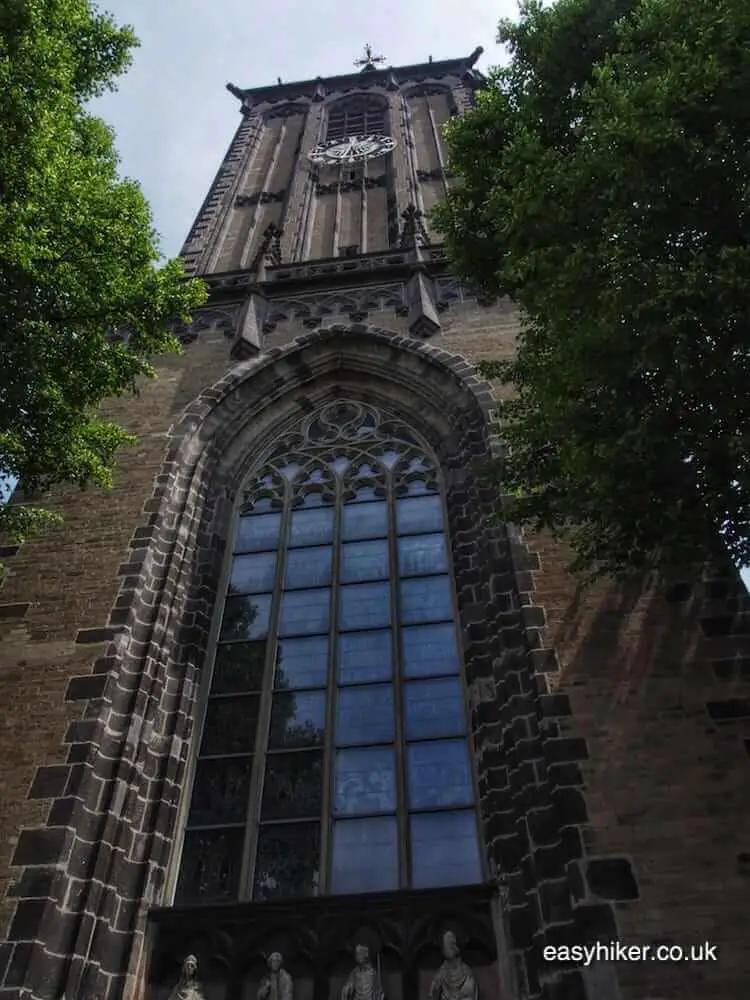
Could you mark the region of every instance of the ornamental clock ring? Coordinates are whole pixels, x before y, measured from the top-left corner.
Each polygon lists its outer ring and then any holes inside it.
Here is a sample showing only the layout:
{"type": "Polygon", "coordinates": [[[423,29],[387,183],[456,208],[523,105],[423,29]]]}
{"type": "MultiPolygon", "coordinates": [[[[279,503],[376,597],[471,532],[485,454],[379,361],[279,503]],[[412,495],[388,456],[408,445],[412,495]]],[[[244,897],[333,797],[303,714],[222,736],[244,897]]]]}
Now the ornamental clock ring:
{"type": "Polygon", "coordinates": [[[387,136],[373,135],[366,136],[351,136],[344,139],[337,139],[316,146],[310,153],[310,160],[315,163],[324,165],[351,164],[387,154],[395,148],[396,144],[395,140],[387,136]]]}

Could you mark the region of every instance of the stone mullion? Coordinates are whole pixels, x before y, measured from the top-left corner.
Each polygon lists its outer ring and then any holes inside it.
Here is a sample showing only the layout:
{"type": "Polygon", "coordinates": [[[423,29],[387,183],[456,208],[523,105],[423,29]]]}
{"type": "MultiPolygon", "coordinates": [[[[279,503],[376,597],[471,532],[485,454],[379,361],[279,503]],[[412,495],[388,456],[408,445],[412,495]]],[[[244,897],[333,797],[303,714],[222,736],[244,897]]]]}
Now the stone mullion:
{"type": "Polygon", "coordinates": [[[290,213],[281,223],[282,231],[281,244],[283,261],[299,261],[305,258],[304,249],[307,243],[307,235],[312,223],[316,171],[311,165],[309,155],[313,148],[322,141],[324,121],[324,107],[322,103],[317,103],[311,106],[306,120],[297,160],[297,167],[294,172],[287,202],[287,206],[296,206],[296,215],[290,213]]]}
{"type": "Polygon", "coordinates": [[[396,141],[396,148],[390,153],[394,183],[394,195],[396,206],[396,217],[399,221],[410,203],[417,204],[420,195],[413,155],[414,141],[407,101],[398,91],[389,95],[388,112],[389,133],[396,141]]]}

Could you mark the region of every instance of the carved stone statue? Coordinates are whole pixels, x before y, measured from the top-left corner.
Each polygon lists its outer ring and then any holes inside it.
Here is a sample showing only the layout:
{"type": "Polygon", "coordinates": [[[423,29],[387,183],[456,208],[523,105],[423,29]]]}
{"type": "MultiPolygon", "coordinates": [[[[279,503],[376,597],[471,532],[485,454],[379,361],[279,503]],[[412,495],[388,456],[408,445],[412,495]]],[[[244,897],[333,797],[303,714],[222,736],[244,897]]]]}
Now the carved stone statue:
{"type": "Polygon", "coordinates": [[[261,982],[257,995],[257,1000],[293,1000],[293,980],[291,976],[283,967],[283,956],[278,952],[273,952],[268,957],[267,962],[268,974],[261,982]]]}
{"type": "Polygon", "coordinates": [[[198,966],[197,958],[191,954],[185,958],[183,963],[180,978],[177,984],[170,994],[169,1000],[204,1000],[204,995],[202,987],[196,978],[198,966]]]}
{"type": "Polygon", "coordinates": [[[355,966],[344,984],[341,994],[341,1000],[385,1000],[379,973],[370,962],[369,949],[366,945],[357,944],[355,948],[355,966]]]}
{"type": "Polygon", "coordinates": [[[463,961],[461,957],[455,934],[451,931],[446,931],[442,939],[442,948],[444,960],[432,982],[429,993],[429,1000],[478,1000],[478,989],[472,971],[463,961]]]}

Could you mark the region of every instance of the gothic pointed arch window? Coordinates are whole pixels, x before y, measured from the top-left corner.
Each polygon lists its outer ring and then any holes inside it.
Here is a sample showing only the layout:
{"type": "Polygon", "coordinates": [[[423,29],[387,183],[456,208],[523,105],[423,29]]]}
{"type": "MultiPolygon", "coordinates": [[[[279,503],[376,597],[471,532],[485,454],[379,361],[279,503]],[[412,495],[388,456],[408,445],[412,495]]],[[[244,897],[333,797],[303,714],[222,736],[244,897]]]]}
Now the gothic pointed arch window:
{"type": "Polygon", "coordinates": [[[342,140],[348,137],[371,135],[387,135],[387,106],[383,99],[370,95],[359,94],[339,100],[328,109],[326,141],[342,140]]]}
{"type": "Polygon", "coordinates": [[[252,899],[257,901],[478,883],[483,877],[476,800],[444,499],[437,464],[424,443],[397,418],[367,403],[339,399],[321,407],[275,445],[245,485],[238,514],[227,587],[202,720],[176,894],[177,904],[252,899]]]}

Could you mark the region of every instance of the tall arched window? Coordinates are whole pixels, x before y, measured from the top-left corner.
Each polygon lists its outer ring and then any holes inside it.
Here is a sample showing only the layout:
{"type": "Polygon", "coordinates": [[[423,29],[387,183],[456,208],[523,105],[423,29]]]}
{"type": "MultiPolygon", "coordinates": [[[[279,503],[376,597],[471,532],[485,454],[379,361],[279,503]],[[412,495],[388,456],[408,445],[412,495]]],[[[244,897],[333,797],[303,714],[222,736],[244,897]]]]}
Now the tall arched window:
{"type": "Polygon", "coordinates": [[[352,136],[371,135],[387,135],[386,107],[383,101],[368,95],[357,95],[342,100],[332,105],[328,117],[326,140],[332,141],[352,136]]]}
{"type": "Polygon", "coordinates": [[[205,709],[177,891],[177,903],[253,898],[259,900],[476,883],[482,879],[474,780],[467,730],[467,709],[458,650],[454,591],[439,474],[423,443],[400,421],[371,406],[347,400],[332,402],[305,419],[299,430],[280,441],[244,490],[234,541],[230,576],[205,709]]]}

